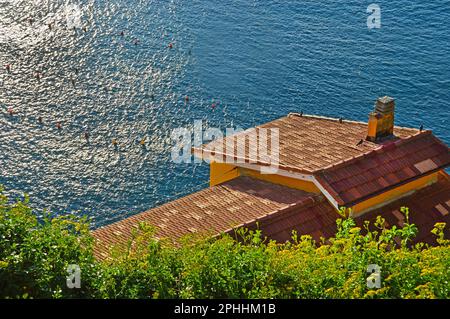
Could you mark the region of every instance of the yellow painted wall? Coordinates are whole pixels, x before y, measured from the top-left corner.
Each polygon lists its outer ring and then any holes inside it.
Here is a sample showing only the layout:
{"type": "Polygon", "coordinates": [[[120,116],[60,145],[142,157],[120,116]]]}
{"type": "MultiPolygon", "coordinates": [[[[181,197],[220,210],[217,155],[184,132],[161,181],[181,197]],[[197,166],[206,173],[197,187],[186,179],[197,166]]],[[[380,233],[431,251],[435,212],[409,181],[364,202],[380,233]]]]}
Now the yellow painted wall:
{"type": "Polygon", "coordinates": [[[240,176],[240,173],[239,168],[233,165],[223,163],[211,162],[210,165],[210,186],[214,186],[225,182],[240,176]]]}
{"type": "Polygon", "coordinates": [[[393,201],[401,196],[413,191],[427,186],[431,184],[436,182],[438,177],[439,172],[438,172],[422,177],[409,183],[403,185],[391,190],[369,199],[363,202],[359,203],[352,207],[353,215],[354,217],[358,216],[367,211],[379,207],[384,206],[388,202],[393,201]]]}
{"type": "Polygon", "coordinates": [[[315,186],[313,182],[305,181],[297,179],[287,177],[274,174],[261,174],[260,172],[253,170],[241,168],[240,170],[242,175],[246,176],[250,176],[254,178],[277,184],[283,185],[291,188],[303,190],[307,192],[320,193],[320,190],[315,186]]]}

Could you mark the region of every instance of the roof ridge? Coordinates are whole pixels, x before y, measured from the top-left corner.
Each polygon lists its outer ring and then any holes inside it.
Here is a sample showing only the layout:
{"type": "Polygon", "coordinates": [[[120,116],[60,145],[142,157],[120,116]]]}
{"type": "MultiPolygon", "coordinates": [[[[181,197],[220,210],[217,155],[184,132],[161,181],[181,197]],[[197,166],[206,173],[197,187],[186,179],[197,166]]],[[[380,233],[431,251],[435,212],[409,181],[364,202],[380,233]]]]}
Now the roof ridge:
{"type": "Polygon", "coordinates": [[[424,138],[428,136],[429,136],[433,139],[435,143],[439,143],[442,146],[448,147],[445,143],[436,136],[433,134],[432,130],[423,130],[425,131],[420,131],[412,135],[402,138],[391,143],[385,144],[383,145],[379,148],[374,149],[374,151],[378,151],[379,152],[380,150],[393,144],[395,144],[396,147],[404,145],[417,140],[420,138],[424,138]]]}
{"type": "Polygon", "coordinates": [[[399,140],[393,142],[397,144],[397,145],[407,143],[420,137],[429,135],[433,135],[431,130],[423,130],[399,140]]]}
{"type": "Polygon", "coordinates": [[[389,146],[393,144],[397,147],[408,143],[416,140],[420,137],[421,138],[424,136],[431,136],[435,137],[435,140],[440,140],[433,135],[431,130],[424,131],[420,131],[412,135],[403,138],[399,138],[399,139],[393,142],[385,144],[382,144],[375,148],[368,151],[352,157],[351,158],[342,160],[334,164],[331,164],[314,173],[321,173],[327,170],[341,168],[342,166],[351,164],[365,157],[374,156],[381,153],[379,152],[389,146]]]}
{"type": "MultiPolygon", "coordinates": [[[[312,114],[302,114],[295,112],[290,112],[286,117],[296,116],[297,117],[303,117],[319,119],[328,120],[336,122],[339,122],[340,119],[338,118],[331,117],[312,114]]],[[[343,122],[351,123],[362,124],[367,127],[368,123],[368,122],[349,119],[342,118],[343,122]]],[[[417,128],[402,126],[394,125],[394,128],[401,129],[412,130],[419,131],[417,128]]],[[[283,118],[282,116],[280,119],[283,118]]]]}

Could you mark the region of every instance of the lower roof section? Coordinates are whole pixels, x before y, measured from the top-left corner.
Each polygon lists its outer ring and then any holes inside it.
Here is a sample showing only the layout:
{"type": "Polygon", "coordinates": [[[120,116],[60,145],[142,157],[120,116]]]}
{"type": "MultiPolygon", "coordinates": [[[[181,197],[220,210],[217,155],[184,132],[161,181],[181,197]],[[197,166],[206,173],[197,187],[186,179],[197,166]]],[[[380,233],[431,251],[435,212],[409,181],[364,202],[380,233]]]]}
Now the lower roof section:
{"type": "Polygon", "coordinates": [[[415,192],[409,196],[402,198],[383,207],[375,209],[369,212],[364,214],[356,219],[357,224],[362,225],[364,220],[374,221],[377,216],[382,216],[386,221],[386,227],[391,227],[393,226],[402,227],[405,222],[405,217],[401,212],[401,208],[405,207],[409,208],[409,222],[414,224],[418,227],[419,232],[413,242],[423,242],[431,244],[436,244],[436,236],[430,233],[436,223],[446,222],[445,236],[448,240],[450,237],[450,178],[445,172],[441,172],[438,176],[438,182],[415,192]]]}
{"type": "Polygon", "coordinates": [[[99,258],[106,258],[111,246],[125,244],[130,238],[133,229],[136,229],[140,222],[146,222],[156,227],[156,236],[160,238],[170,238],[175,240],[185,235],[195,233],[203,233],[213,235],[228,231],[234,228],[257,221],[262,218],[273,216],[289,208],[312,204],[322,196],[266,182],[248,177],[239,177],[225,183],[205,189],[155,208],[93,231],[93,236],[97,239],[96,254],[99,258]]]}
{"type": "MultiPolygon", "coordinates": [[[[97,239],[95,251],[96,256],[101,259],[108,258],[110,246],[123,245],[130,239],[132,230],[136,228],[139,222],[146,222],[156,227],[156,235],[160,238],[167,237],[175,240],[190,233],[201,233],[216,235],[225,232],[232,233],[233,229],[243,226],[252,229],[259,228],[265,236],[280,242],[291,240],[293,229],[300,235],[309,234],[316,240],[334,236],[336,229],[336,219],[341,217],[330,203],[321,195],[305,192],[247,177],[239,177],[226,183],[203,190],[150,210],[93,231],[93,236],[97,239]]],[[[386,205],[368,212],[355,219],[361,227],[366,219],[374,223],[377,216],[382,216],[386,221],[386,226],[391,227],[395,225],[400,228],[406,221],[400,207],[407,206],[410,210],[410,222],[418,225],[419,233],[415,241],[436,244],[435,236],[429,233],[436,222],[446,222],[445,237],[450,238],[450,180],[448,174],[441,172],[436,183],[386,205]]]]}
{"type": "MultiPolygon", "coordinates": [[[[450,239],[450,177],[443,172],[438,175],[438,181],[431,185],[379,208],[374,209],[356,218],[355,223],[362,228],[364,221],[370,221],[372,226],[378,216],[385,218],[385,226],[389,228],[393,226],[402,227],[406,221],[401,209],[403,207],[409,207],[409,222],[415,224],[419,231],[413,242],[424,242],[432,245],[436,245],[436,236],[430,233],[436,223],[445,222],[445,238],[450,239]]],[[[293,229],[297,232],[299,236],[307,234],[312,236],[314,240],[319,241],[321,237],[328,238],[334,236],[337,230],[336,219],[340,217],[328,201],[323,199],[310,204],[293,207],[277,214],[271,218],[262,219],[258,224],[250,223],[244,226],[250,229],[258,228],[262,231],[263,235],[280,242],[284,242],[291,239],[293,229]]]]}

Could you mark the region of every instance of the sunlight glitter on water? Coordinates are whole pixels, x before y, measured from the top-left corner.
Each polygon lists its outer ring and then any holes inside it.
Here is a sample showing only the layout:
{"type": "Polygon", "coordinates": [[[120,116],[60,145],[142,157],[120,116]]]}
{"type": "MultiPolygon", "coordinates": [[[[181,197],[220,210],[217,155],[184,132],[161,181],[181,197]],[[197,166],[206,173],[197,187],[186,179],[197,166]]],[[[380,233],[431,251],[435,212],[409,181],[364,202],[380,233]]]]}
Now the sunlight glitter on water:
{"type": "Polygon", "coordinates": [[[365,121],[377,96],[391,95],[397,98],[397,124],[407,126],[433,128],[436,135],[448,143],[450,56],[449,10],[440,10],[447,5],[446,0],[406,5],[402,0],[393,0],[385,5],[382,29],[369,31],[366,26],[366,6],[359,1],[305,1],[299,2],[234,0],[225,2],[220,0],[165,1],[153,0],[0,0],[0,181],[14,198],[24,192],[31,194],[31,204],[39,215],[45,207],[57,212],[85,213],[94,218],[96,226],[126,217],[204,187],[208,181],[208,165],[176,165],[170,161],[171,130],[179,126],[188,127],[197,119],[203,120],[206,127],[249,127],[283,116],[292,111],[365,121]],[[80,26],[74,29],[67,26],[67,8],[74,4],[80,5],[80,26]],[[8,115],[8,108],[14,109],[14,117],[8,115]],[[84,132],[89,132],[89,143],[85,141],[84,132]],[[146,138],[146,149],[138,143],[146,138]],[[118,140],[117,148],[112,145],[112,139],[118,140]],[[11,64],[10,74],[4,67],[11,64]],[[191,97],[185,104],[184,95],[191,97]]]}
{"type": "MultiPolygon", "coordinates": [[[[21,188],[31,194],[36,207],[41,208],[82,210],[94,214],[105,211],[105,202],[116,202],[120,206],[120,201],[149,193],[155,198],[154,182],[144,185],[155,169],[161,169],[163,157],[168,159],[169,131],[186,110],[179,111],[168,117],[166,107],[178,107],[178,101],[183,93],[176,93],[190,57],[177,50],[168,50],[167,44],[176,30],[176,25],[160,25],[159,30],[143,41],[144,25],[131,31],[129,25],[117,23],[122,18],[137,18],[144,24],[143,16],[136,13],[147,11],[150,2],[143,2],[122,14],[117,14],[121,9],[118,3],[102,3],[95,6],[93,1],[82,3],[81,25],[74,29],[66,25],[68,2],[42,1],[33,2],[17,1],[14,6],[3,4],[1,11],[2,42],[8,45],[2,51],[2,62],[12,63],[11,74],[2,74],[4,90],[0,101],[4,108],[11,106],[16,114],[12,119],[5,114],[0,118],[2,147],[7,150],[2,157],[2,180],[7,184],[21,180],[21,188]],[[137,143],[144,138],[147,142],[145,149],[137,143]],[[130,196],[130,192],[136,192],[136,186],[142,194],[130,196]],[[89,132],[89,142],[84,139],[83,132],[89,132]],[[113,139],[118,140],[117,148],[110,143],[113,139]],[[84,200],[79,205],[73,204],[79,198],[84,200]],[[56,123],[61,123],[62,130],[57,128],[56,123]],[[43,119],[40,125],[38,117],[43,119]]],[[[158,6],[154,17],[158,20],[164,15],[174,14],[174,2],[165,6],[158,6]]],[[[127,212],[133,210],[133,205],[125,205],[127,212]]]]}

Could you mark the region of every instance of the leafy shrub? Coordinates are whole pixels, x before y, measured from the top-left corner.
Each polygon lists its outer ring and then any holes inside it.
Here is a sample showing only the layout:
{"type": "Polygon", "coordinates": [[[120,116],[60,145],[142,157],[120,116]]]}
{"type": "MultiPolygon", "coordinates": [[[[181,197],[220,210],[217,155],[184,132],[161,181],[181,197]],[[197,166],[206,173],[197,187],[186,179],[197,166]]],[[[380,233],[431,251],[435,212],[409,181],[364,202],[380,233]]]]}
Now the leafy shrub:
{"type": "Polygon", "coordinates": [[[407,221],[402,228],[386,228],[383,218],[378,218],[372,228],[367,221],[361,230],[351,218],[337,219],[338,230],[334,238],[317,243],[308,235],[299,236],[293,233],[293,241],[281,244],[263,238],[260,231],[236,230],[238,240],[228,235],[223,235],[218,238],[185,237],[177,246],[167,240],[156,240],[152,226],[142,224],[134,233],[126,249],[112,249],[112,259],[104,261],[95,260],[93,252],[94,244],[87,220],[68,216],[51,218],[48,214],[42,221],[38,221],[27,205],[28,199],[11,204],[0,191],[0,298],[450,298],[450,241],[444,238],[443,231],[446,225],[441,223],[436,225],[433,232],[437,237],[438,245],[433,247],[423,244],[411,245],[411,240],[417,232],[417,226],[408,223],[409,210],[402,208],[407,221]],[[66,285],[67,267],[72,263],[81,267],[81,288],[68,289],[66,285]],[[381,267],[381,287],[377,289],[367,289],[368,264],[376,264],[381,267]]]}

